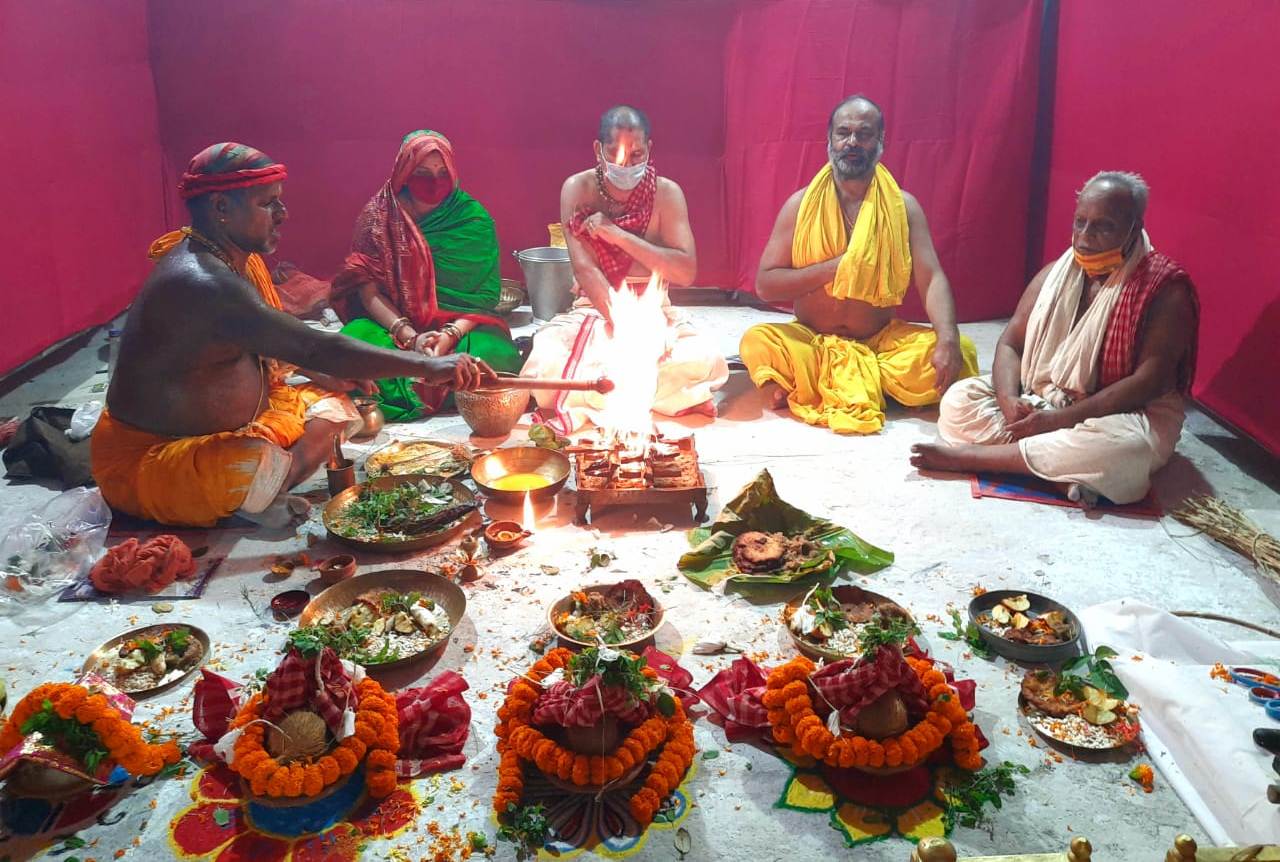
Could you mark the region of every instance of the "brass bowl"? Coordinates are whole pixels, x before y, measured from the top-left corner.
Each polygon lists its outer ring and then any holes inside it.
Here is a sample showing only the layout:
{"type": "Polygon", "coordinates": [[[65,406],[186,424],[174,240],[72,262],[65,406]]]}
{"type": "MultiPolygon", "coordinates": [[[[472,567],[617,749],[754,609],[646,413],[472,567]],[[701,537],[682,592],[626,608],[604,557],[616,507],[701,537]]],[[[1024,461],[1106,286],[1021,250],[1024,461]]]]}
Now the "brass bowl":
{"type": "Polygon", "coordinates": [[[500,285],[500,295],[499,302],[494,306],[494,311],[500,315],[505,316],[509,314],[528,300],[520,282],[507,278],[502,278],[500,285]]]}
{"type": "Polygon", "coordinates": [[[298,620],[298,627],[310,626],[323,613],[348,607],[361,596],[369,593],[386,590],[402,593],[418,592],[444,608],[450,621],[450,634],[421,652],[386,663],[368,666],[369,671],[380,672],[402,667],[441,648],[452,636],[465,613],[467,603],[465,594],[457,584],[441,575],[426,571],[405,569],[389,569],[364,574],[343,580],[319,593],[304,609],[298,620]]]}
{"type": "MultiPolygon", "coordinates": [[[[573,602],[572,594],[562,597],[549,607],[547,617],[548,623],[557,638],[575,650],[598,646],[596,643],[579,640],[567,635],[556,623],[556,618],[562,613],[571,609],[573,602]]],[[[608,644],[609,648],[637,651],[639,646],[653,642],[656,634],[665,622],[665,610],[659,601],[650,594],[653,605],[654,620],[651,628],[639,636],[620,642],[608,644]]],[[[601,583],[583,586],[573,592],[587,592],[604,590],[614,585],[601,583]]]]}
{"type": "MultiPolygon", "coordinates": [[[[381,476],[350,487],[333,496],[325,506],[322,515],[322,521],[331,538],[350,547],[364,550],[389,553],[433,547],[445,543],[457,535],[477,525],[480,520],[479,512],[474,509],[456,520],[434,531],[406,539],[361,539],[342,536],[332,528],[333,522],[359,495],[363,488],[371,487],[377,490],[385,490],[401,485],[424,481],[422,476],[410,474],[381,476]]],[[[454,498],[459,505],[475,502],[475,494],[458,480],[447,480],[453,489],[454,498]]]]}
{"type": "MultiPolygon", "coordinates": [[[[531,395],[528,389],[505,388],[474,391],[456,390],[454,396],[459,413],[475,435],[482,437],[500,437],[509,433],[527,410],[531,395]]],[[[499,379],[512,376],[500,374],[499,379]]]]}
{"type": "Polygon", "coordinates": [[[518,446],[494,450],[472,462],[471,476],[476,485],[489,497],[502,503],[521,505],[527,493],[533,501],[539,502],[551,499],[566,483],[570,470],[569,458],[559,451],[532,446],[518,446]],[[536,473],[549,479],[549,485],[528,491],[503,490],[493,487],[492,482],[513,473],[536,473]]]}
{"type": "MultiPolygon", "coordinates": [[[[855,657],[846,655],[809,641],[797,634],[789,625],[790,618],[798,608],[808,590],[797,596],[787,603],[783,610],[781,624],[797,649],[805,656],[816,661],[834,662],[855,657]]],[[[843,605],[853,605],[869,603],[879,607],[886,607],[909,619],[914,619],[908,610],[892,599],[854,585],[841,585],[832,587],[832,596],[843,605]]]]}

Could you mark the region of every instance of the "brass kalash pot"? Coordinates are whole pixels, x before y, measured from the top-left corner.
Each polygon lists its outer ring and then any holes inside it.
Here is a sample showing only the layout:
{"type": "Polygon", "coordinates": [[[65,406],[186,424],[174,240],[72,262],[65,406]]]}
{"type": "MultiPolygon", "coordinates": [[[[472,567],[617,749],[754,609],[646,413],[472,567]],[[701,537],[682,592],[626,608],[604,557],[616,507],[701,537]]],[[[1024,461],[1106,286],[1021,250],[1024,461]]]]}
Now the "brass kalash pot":
{"type": "Polygon", "coordinates": [[[354,443],[372,439],[377,436],[386,424],[385,416],[375,398],[353,398],[353,403],[363,422],[362,427],[350,438],[354,443]]]}

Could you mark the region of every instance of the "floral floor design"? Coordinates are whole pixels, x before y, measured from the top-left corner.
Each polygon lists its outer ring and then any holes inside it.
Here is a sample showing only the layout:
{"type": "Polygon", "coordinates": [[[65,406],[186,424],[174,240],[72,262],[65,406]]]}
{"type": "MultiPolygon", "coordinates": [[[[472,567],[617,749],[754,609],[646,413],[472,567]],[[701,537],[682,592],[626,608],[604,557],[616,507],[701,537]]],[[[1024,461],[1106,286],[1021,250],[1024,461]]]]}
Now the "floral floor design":
{"type": "Polygon", "coordinates": [[[924,837],[949,835],[953,828],[942,789],[956,777],[951,768],[923,766],[893,775],[887,779],[868,776],[853,770],[830,769],[810,757],[798,758],[780,746],[773,751],[791,766],[791,774],[774,806],[797,811],[828,814],[831,826],[843,835],[846,845],[851,847],[897,837],[916,843],[924,837]]]}
{"type": "Polygon", "coordinates": [[[403,785],[382,801],[366,800],[345,820],[318,834],[293,838],[275,835],[256,828],[248,815],[246,802],[239,795],[239,778],[224,765],[201,769],[193,782],[191,792],[193,802],[169,823],[169,840],[176,857],[183,860],[204,859],[221,862],[352,862],[360,858],[364,846],[370,839],[389,838],[399,833],[419,816],[421,809],[418,799],[403,785]]]}

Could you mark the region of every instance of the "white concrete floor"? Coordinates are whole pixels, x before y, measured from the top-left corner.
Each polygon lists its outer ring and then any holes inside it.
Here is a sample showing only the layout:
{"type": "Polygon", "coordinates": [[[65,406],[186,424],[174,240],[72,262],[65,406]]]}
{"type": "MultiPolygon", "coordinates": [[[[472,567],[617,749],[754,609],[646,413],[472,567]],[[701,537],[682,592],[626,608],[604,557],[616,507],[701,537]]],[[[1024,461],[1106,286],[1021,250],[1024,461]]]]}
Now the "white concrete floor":
{"type": "MultiPolygon", "coordinates": [[[[718,398],[720,418],[689,420],[713,491],[712,514],[762,467],[769,467],[785,500],[826,516],[898,555],[893,566],[865,580],[876,590],[902,600],[921,620],[967,604],[973,587],[1034,589],[1075,608],[1127,596],[1162,608],[1213,611],[1280,628],[1280,610],[1246,562],[1168,519],[1140,519],[999,500],[972,500],[965,478],[920,476],[906,461],[911,443],[934,438],[936,412],[892,407],[885,432],[869,437],[840,437],[767,410],[743,373],[736,372],[718,398]]],[[[493,832],[484,810],[494,786],[493,714],[506,681],[531,659],[526,646],[544,622],[546,604],[587,580],[587,549],[605,543],[617,553],[608,577],[636,576],[660,587],[674,623],[659,635],[659,647],[680,653],[700,685],[732,658],[691,656],[687,649],[700,640],[730,640],[781,658],[791,651],[776,627],[777,603],[793,592],[706,594],[678,576],[674,563],[684,544],[683,525],[674,512],[608,512],[589,531],[571,526],[567,492],[527,548],[489,566],[484,580],[469,589],[469,616],[436,666],[414,672],[425,679],[449,667],[463,672],[472,686],[473,721],[467,766],[456,775],[467,786],[431,815],[445,824],[493,832]],[[541,574],[542,563],[560,568],[558,576],[541,574]]],[[[963,853],[1061,851],[1074,834],[1088,834],[1100,858],[1167,847],[1181,830],[1203,837],[1184,805],[1165,785],[1145,796],[1125,779],[1129,763],[1056,762],[1024,737],[1015,706],[1020,669],[1003,661],[982,662],[936,636],[937,623],[925,623],[935,654],[979,682],[977,715],[991,743],[988,761],[1014,760],[1035,770],[995,819],[995,836],[959,828],[953,838],[963,853]]],[[[694,837],[690,859],[817,859],[843,850],[824,816],[775,809],[786,771],[778,759],[751,746],[738,745],[702,767],[687,788],[698,805],[684,825],[694,837]]],[[[206,627],[217,643],[221,668],[236,676],[269,665],[287,627],[256,618],[241,592],[260,605],[275,592],[308,583],[301,571],[284,581],[267,572],[272,556],[304,549],[310,528],[299,534],[247,533],[228,538],[229,555],[203,600],[180,605],[177,615],[206,627]]],[[[1280,532],[1280,500],[1274,462],[1200,412],[1192,411],[1173,462],[1156,478],[1157,495],[1168,506],[1192,492],[1212,492],[1247,511],[1273,532],[1280,532]]],[[[85,652],[135,619],[151,621],[148,603],[70,607],[74,615],[48,635],[25,636],[18,620],[0,644],[0,661],[12,698],[46,677],[69,679],[85,652]]],[[[36,403],[74,404],[96,397],[106,379],[104,337],[99,332],[88,346],[0,398],[0,415],[23,414],[36,403]]],[[[700,330],[720,339],[725,355],[736,353],[739,334],[750,324],[779,315],[735,306],[691,307],[700,330]]],[[[468,437],[460,417],[444,416],[414,425],[387,428],[375,443],[350,449],[367,451],[396,436],[468,437]]],[[[38,485],[0,485],[0,510],[33,508],[55,493],[38,485]]],[[[157,858],[168,817],[155,817],[141,829],[142,850],[129,852],[136,858],[157,858]]],[[[964,325],[987,368],[1001,322],[964,325]]],[[[671,832],[655,831],[638,859],[673,860],[671,832]]],[[[898,840],[858,849],[862,858],[904,860],[911,850],[898,840]]],[[[393,566],[428,568],[439,558],[361,559],[362,571],[393,566]]],[[[700,748],[725,748],[723,730],[702,720],[695,731],[700,748]]],[[[143,705],[142,714],[190,702],[188,686],[143,705]]],[[[159,789],[161,814],[185,805],[185,786],[159,789]]],[[[190,728],[182,709],[163,723],[190,728]]],[[[1206,623],[1225,638],[1239,638],[1239,631],[1206,623]]],[[[309,552],[316,557],[332,548],[323,540],[309,552]]]]}

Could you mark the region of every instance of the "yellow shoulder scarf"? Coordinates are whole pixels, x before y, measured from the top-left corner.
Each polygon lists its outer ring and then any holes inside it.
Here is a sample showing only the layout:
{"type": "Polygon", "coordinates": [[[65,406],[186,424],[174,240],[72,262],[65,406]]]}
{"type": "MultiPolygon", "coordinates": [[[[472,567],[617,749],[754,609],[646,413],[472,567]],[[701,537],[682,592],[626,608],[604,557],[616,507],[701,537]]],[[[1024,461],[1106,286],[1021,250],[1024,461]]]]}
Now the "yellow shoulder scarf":
{"type": "MultiPolygon", "coordinates": [[[[246,277],[255,287],[264,301],[274,309],[281,310],[282,304],[266,264],[259,254],[253,253],[248,256],[246,264],[246,277]]],[[[166,254],[188,236],[184,230],[180,229],[163,234],[153,242],[148,251],[148,256],[153,262],[166,254]]]]}
{"type": "Polygon", "coordinates": [[[834,281],[825,286],[826,293],[836,299],[855,299],[880,307],[900,305],[911,281],[912,266],[906,210],[902,192],[890,172],[881,164],[877,166],[849,238],[833,178],[833,168],[828,162],[809,184],[801,203],[792,244],[792,265],[798,268],[829,260],[844,250],[834,281]]]}

